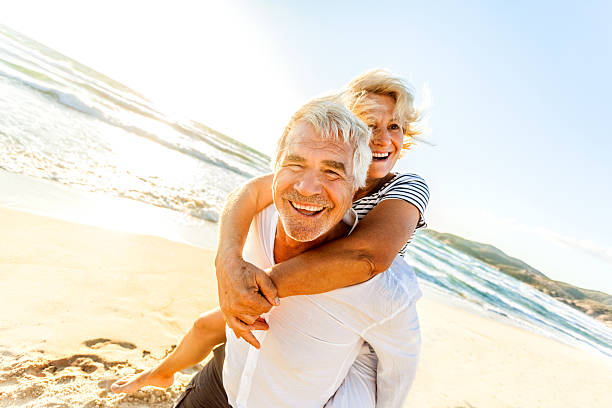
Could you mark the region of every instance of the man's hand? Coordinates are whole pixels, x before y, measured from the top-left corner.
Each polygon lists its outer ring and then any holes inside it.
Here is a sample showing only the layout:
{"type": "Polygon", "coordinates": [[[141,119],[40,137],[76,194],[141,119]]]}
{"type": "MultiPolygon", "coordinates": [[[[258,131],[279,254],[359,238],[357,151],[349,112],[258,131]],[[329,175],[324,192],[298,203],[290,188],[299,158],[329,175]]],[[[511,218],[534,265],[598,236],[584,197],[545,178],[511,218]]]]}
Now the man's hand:
{"type": "Polygon", "coordinates": [[[220,307],[225,317],[227,324],[234,332],[238,338],[242,338],[256,348],[260,347],[259,343],[250,330],[267,330],[267,325],[263,319],[259,318],[260,315],[269,311],[273,305],[279,305],[276,288],[266,272],[245,261],[239,256],[217,256],[215,262],[218,285],[220,307]]]}

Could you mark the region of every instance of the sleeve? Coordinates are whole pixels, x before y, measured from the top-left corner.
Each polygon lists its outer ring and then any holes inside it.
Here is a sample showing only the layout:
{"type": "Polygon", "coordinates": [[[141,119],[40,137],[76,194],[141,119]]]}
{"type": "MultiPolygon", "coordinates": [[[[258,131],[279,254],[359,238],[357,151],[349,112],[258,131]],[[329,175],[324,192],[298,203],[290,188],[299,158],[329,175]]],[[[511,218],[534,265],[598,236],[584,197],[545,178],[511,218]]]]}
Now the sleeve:
{"type": "Polygon", "coordinates": [[[379,202],[388,199],[398,199],[403,200],[412,204],[419,210],[420,218],[416,228],[427,227],[425,220],[424,215],[430,196],[428,186],[423,178],[415,174],[400,174],[387,186],[381,192],[379,202]]]}
{"type": "Polygon", "coordinates": [[[376,387],[377,391],[376,402],[377,407],[401,408],[414,379],[420,352],[421,339],[419,323],[416,308],[416,302],[411,302],[389,318],[381,322],[367,331],[364,335],[364,339],[372,346],[378,358],[376,387]]]}

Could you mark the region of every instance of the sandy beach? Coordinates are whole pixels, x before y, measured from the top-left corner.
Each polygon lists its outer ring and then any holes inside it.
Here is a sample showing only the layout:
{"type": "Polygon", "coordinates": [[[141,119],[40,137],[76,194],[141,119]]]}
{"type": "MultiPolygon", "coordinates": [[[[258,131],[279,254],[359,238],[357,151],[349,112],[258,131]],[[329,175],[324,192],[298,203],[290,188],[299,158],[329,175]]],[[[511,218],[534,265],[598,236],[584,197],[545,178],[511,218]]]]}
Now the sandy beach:
{"type": "MultiPolygon", "coordinates": [[[[179,373],[173,387],[167,390],[148,388],[132,396],[111,394],[108,387],[117,378],[155,365],[176,343],[199,313],[215,306],[217,302],[212,251],[156,237],[108,230],[0,208],[0,395],[0,407],[73,407],[80,406],[169,407],[195,370],[179,373]]],[[[581,350],[440,301],[428,291],[419,303],[423,340],[422,356],[416,380],[405,407],[477,408],[514,407],[612,407],[612,360],[581,350]]]]}

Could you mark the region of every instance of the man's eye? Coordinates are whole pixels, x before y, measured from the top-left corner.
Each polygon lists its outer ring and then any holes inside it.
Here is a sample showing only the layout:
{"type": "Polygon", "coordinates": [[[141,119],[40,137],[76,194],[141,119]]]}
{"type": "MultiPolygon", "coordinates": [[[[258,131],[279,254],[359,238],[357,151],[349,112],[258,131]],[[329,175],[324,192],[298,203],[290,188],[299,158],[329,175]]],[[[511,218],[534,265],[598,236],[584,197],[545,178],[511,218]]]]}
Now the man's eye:
{"type": "Polygon", "coordinates": [[[389,127],[390,130],[395,131],[399,130],[401,129],[399,125],[397,124],[391,124],[389,127]]]}
{"type": "Polygon", "coordinates": [[[331,170],[327,170],[326,173],[327,177],[331,179],[337,179],[341,177],[341,175],[335,171],[331,170]]]}
{"type": "Polygon", "coordinates": [[[285,168],[286,167],[292,170],[298,170],[302,169],[303,166],[300,164],[288,163],[290,164],[285,164],[285,168]]]}

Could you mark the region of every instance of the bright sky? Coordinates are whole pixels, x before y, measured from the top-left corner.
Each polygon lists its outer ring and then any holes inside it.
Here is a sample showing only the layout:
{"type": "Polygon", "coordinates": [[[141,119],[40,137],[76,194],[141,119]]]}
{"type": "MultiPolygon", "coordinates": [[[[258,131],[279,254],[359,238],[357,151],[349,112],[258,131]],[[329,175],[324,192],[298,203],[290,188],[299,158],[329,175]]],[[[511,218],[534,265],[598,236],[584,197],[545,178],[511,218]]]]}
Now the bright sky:
{"type": "Polygon", "coordinates": [[[3,6],[0,22],[133,88],[177,115],[191,117],[270,154],[290,115],[309,98],[340,87],[367,68],[385,67],[407,79],[415,87],[419,100],[427,99],[424,90],[431,90],[432,104],[428,111],[431,146],[422,144],[399,161],[399,170],[419,173],[427,179],[432,195],[427,217],[430,227],[494,245],[536,267],[552,278],[612,293],[612,126],[609,120],[612,64],[612,7],[610,2],[517,1],[513,2],[401,1],[292,2],[278,1],[175,1],[161,5],[148,1],[19,1],[3,6]]]}

